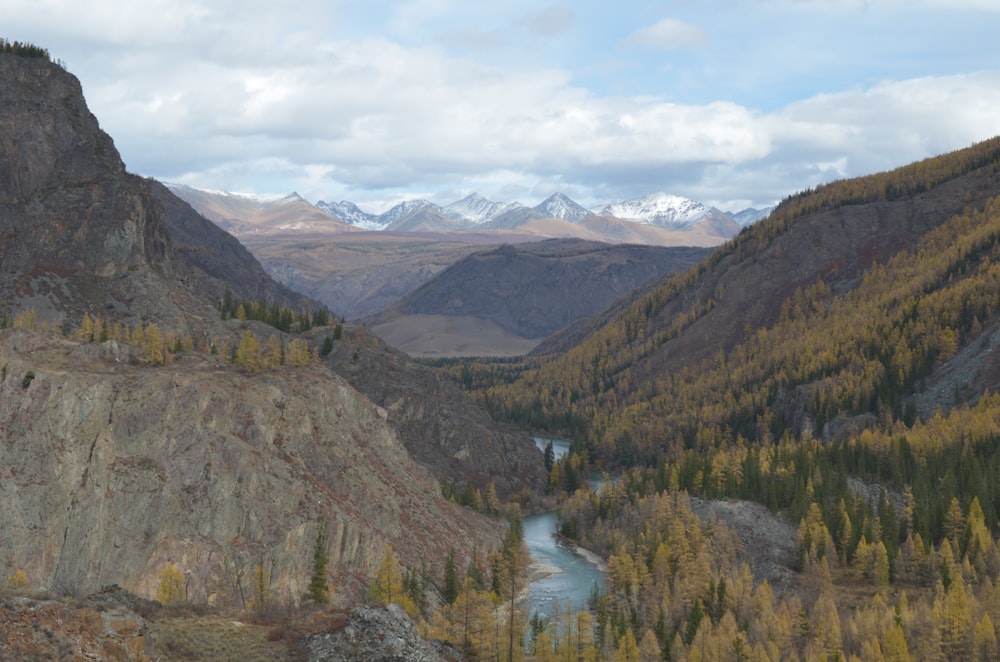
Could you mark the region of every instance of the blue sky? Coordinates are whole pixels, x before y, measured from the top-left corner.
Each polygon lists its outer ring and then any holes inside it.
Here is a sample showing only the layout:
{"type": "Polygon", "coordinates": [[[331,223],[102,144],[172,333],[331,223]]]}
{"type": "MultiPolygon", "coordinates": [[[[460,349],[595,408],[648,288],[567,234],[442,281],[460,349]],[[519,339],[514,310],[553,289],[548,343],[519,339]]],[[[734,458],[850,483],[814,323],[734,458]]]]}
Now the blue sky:
{"type": "Polygon", "coordinates": [[[287,9],[272,0],[147,0],[143,2],[6,0],[2,36],[44,46],[81,80],[90,108],[115,141],[130,172],[200,187],[264,194],[296,191],[311,201],[348,199],[376,212],[404,199],[427,198],[444,205],[475,191],[495,200],[536,203],[558,190],[591,207],[663,190],[731,210],[765,205],[822,182],[885,170],[1000,134],[1000,61],[995,31],[1000,22],[1000,3],[993,0],[705,0],[544,3],[516,0],[494,3],[447,0],[302,0],[287,9]]]}

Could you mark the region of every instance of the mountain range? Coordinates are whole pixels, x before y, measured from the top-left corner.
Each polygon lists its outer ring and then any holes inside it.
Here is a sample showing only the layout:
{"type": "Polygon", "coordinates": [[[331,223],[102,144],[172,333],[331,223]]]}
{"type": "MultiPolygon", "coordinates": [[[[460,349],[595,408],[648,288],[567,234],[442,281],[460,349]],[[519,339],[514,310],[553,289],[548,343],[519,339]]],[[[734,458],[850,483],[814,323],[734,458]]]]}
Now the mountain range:
{"type": "MultiPolygon", "coordinates": [[[[721,234],[714,240],[716,244],[769,214],[772,208],[759,209],[749,208],[736,213],[724,212],[689,199],[664,193],[654,193],[641,198],[604,205],[595,212],[580,205],[562,193],[553,194],[532,208],[518,202],[494,202],[476,193],[444,206],[420,199],[404,201],[380,214],[368,213],[351,201],[310,203],[296,193],[285,195],[254,195],[204,189],[178,184],[167,184],[168,188],[227,231],[239,237],[253,235],[327,234],[353,230],[436,233],[501,231],[548,232],[548,236],[562,236],[615,242],[615,233],[605,237],[599,228],[613,223],[644,226],[670,232],[685,232],[694,229],[700,220],[712,219],[714,229],[721,234]],[[569,226],[545,223],[552,220],[565,221],[569,226]]],[[[645,243],[680,245],[680,240],[658,240],[647,232],[645,243]]],[[[637,232],[618,231],[619,241],[631,241],[637,232]]],[[[705,241],[697,240],[691,243],[705,246],[705,241]]]]}
{"type": "Polygon", "coordinates": [[[381,214],[366,213],[352,202],[318,202],[316,206],[350,225],[370,230],[406,230],[418,224],[428,230],[511,229],[541,219],[559,219],[578,225],[594,217],[609,217],[670,230],[682,230],[688,228],[700,219],[711,213],[727,216],[741,226],[746,226],[768,215],[772,208],[759,209],[749,208],[736,213],[723,212],[683,197],[657,192],[635,199],[604,205],[595,212],[580,205],[562,193],[555,193],[534,207],[528,207],[519,202],[503,203],[491,201],[476,192],[443,207],[425,200],[404,201],[381,214]]]}

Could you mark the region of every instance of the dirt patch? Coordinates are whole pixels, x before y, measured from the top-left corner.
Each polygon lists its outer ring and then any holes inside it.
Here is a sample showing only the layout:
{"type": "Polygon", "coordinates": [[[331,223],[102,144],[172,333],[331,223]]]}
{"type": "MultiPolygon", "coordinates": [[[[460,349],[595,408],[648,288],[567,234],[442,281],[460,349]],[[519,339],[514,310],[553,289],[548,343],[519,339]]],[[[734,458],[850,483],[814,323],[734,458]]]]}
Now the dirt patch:
{"type": "Polygon", "coordinates": [[[540,343],[540,339],[532,340],[521,337],[507,331],[494,322],[470,316],[454,316],[417,314],[398,317],[386,323],[373,327],[373,331],[388,343],[415,357],[426,358],[438,358],[468,356],[488,356],[507,357],[527,354],[540,343]]]}

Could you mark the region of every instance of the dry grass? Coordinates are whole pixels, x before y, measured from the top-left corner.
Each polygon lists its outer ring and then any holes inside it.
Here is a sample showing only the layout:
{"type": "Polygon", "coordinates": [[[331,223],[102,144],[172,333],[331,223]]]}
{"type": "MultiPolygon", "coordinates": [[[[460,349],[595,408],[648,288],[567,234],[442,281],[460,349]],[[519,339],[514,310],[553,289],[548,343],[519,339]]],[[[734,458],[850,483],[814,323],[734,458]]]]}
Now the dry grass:
{"type": "Polygon", "coordinates": [[[221,614],[163,613],[149,623],[157,657],[162,662],[205,660],[244,662],[287,660],[293,659],[284,640],[268,641],[273,627],[243,622],[234,617],[221,614]]]}
{"type": "Polygon", "coordinates": [[[528,353],[540,343],[542,339],[526,339],[509,332],[493,322],[470,316],[454,316],[414,314],[401,316],[373,327],[373,331],[389,343],[414,357],[433,358],[464,356],[520,356],[528,353]]]}

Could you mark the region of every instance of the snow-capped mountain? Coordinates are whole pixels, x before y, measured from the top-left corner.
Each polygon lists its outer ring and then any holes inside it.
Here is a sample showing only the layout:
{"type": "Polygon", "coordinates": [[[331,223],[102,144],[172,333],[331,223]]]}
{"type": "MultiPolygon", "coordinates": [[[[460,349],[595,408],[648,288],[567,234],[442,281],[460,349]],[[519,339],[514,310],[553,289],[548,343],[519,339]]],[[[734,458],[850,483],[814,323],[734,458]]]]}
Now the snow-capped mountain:
{"type": "Polygon", "coordinates": [[[497,217],[524,206],[519,202],[503,203],[490,201],[476,192],[458,201],[443,207],[444,214],[458,221],[462,221],[474,225],[479,225],[491,221],[497,217]]]}
{"type": "Polygon", "coordinates": [[[748,208],[738,212],[730,214],[735,221],[742,227],[746,227],[768,216],[774,209],[773,205],[762,209],[748,208]]]}
{"type": "Polygon", "coordinates": [[[234,235],[328,234],[361,230],[407,233],[491,232],[543,237],[570,236],[599,241],[644,243],[709,245],[735,235],[740,229],[768,215],[772,209],[748,209],[735,213],[721,211],[683,197],[661,193],[603,206],[596,214],[561,193],[555,193],[533,208],[518,202],[495,202],[475,193],[443,207],[424,199],[405,201],[380,214],[369,213],[351,201],[309,203],[298,195],[252,195],[208,190],[173,184],[169,188],[206,216],[234,235]]]}
{"type": "Polygon", "coordinates": [[[553,218],[562,219],[574,223],[579,223],[596,214],[591,211],[583,207],[562,193],[554,193],[532,209],[545,218],[553,218]]]}
{"type": "Polygon", "coordinates": [[[431,209],[439,213],[442,213],[442,207],[423,199],[416,200],[410,200],[399,203],[384,213],[378,216],[379,221],[388,229],[395,222],[401,219],[412,215],[420,211],[431,209]]]}
{"type": "Polygon", "coordinates": [[[379,220],[379,216],[365,212],[352,202],[348,201],[334,202],[327,203],[323,201],[319,201],[316,206],[321,210],[333,215],[350,225],[367,230],[375,231],[384,229],[385,225],[379,220]]]}
{"type": "Polygon", "coordinates": [[[710,210],[701,203],[682,197],[660,192],[635,199],[606,205],[597,212],[603,216],[613,216],[617,218],[670,229],[680,229],[690,226],[710,210]]]}

